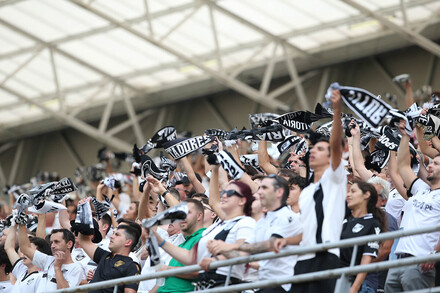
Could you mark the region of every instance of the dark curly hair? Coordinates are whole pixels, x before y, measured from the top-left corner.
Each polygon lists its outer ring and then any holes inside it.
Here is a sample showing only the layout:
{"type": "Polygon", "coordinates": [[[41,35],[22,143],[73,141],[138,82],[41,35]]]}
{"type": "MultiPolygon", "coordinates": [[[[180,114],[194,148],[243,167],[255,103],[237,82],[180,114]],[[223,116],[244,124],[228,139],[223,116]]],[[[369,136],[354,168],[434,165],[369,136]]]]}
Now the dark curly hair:
{"type": "Polygon", "coordinates": [[[233,184],[237,186],[240,191],[240,193],[246,200],[246,202],[244,206],[243,211],[246,216],[251,216],[252,210],[252,202],[254,201],[254,197],[252,193],[251,189],[248,184],[238,181],[232,181],[228,184],[233,184]]]}

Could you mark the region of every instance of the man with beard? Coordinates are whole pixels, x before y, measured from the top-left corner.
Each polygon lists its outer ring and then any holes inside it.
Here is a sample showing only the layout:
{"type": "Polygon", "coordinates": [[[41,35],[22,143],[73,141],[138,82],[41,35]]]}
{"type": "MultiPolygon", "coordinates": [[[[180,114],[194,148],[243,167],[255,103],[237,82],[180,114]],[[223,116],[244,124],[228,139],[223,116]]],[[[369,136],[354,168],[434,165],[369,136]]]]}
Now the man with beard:
{"type": "MultiPolygon", "coordinates": [[[[406,210],[401,223],[401,228],[406,229],[413,229],[430,226],[435,226],[440,224],[440,215],[438,211],[440,207],[440,154],[436,155],[427,168],[427,177],[428,183],[426,183],[415,175],[410,166],[409,137],[405,131],[405,122],[401,121],[399,125],[399,129],[402,136],[397,156],[399,172],[404,182],[405,186],[409,187],[409,191],[413,196],[409,198],[407,204],[409,208],[406,210]]],[[[423,263],[425,264],[415,265],[393,268],[389,270],[384,292],[396,292],[409,291],[426,288],[433,287],[435,276],[434,263],[423,263]]],[[[419,234],[401,238],[396,248],[395,253],[399,259],[414,256],[425,256],[440,251],[440,231],[427,234],[419,234]]]]}

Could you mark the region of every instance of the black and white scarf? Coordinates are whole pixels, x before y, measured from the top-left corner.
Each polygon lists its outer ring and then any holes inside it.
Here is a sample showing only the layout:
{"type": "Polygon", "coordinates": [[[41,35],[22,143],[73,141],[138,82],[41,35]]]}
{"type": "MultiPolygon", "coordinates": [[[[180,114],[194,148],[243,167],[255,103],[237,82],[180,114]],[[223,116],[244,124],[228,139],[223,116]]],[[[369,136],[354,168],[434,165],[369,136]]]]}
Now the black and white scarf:
{"type": "Polygon", "coordinates": [[[279,115],[278,114],[270,113],[258,113],[256,114],[249,114],[249,119],[250,125],[252,129],[257,129],[258,127],[262,127],[267,125],[268,121],[273,120],[279,117],[279,115]]]}
{"type": "Polygon", "coordinates": [[[172,157],[176,160],[180,159],[203,147],[213,140],[213,137],[203,136],[198,136],[186,139],[184,138],[166,142],[162,145],[166,152],[172,157]]]}
{"type": "Polygon", "coordinates": [[[157,167],[152,159],[147,155],[142,155],[141,158],[141,177],[146,178],[148,174],[150,174],[155,178],[160,181],[166,181],[168,177],[168,172],[165,170],[161,169],[157,167]]]}
{"type": "Polygon", "coordinates": [[[148,140],[146,144],[141,147],[140,149],[144,151],[144,154],[148,153],[151,149],[156,148],[160,148],[164,144],[171,141],[176,140],[177,136],[177,134],[176,129],[172,126],[167,126],[159,130],[148,140]]]}
{"type": "Polygon", "coordinates": [[[341,86],[337,83],[333,83],[327,92],[326,97],[328,99],[331,95],[331,90],[334,89],[340,90],[342,98],[345,104],[368,124],[372,127],[377,128],[380,124],[386,117],[389,113],[392,107],[376,96],[369,92],[363,89],[354,87],[341,86]]]}

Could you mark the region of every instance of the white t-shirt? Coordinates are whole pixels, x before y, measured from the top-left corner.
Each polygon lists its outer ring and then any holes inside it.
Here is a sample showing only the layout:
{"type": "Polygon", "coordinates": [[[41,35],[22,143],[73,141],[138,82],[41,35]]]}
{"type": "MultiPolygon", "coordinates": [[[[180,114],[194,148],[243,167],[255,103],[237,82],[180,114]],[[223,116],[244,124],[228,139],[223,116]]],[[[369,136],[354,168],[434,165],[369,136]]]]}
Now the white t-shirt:
{"type": "Polygon", "coordinates": [[[405,212],[404,208],[407,202],[400,194],[397,190],[397,189],[394,188],[390,191],[387,202],[384,209],[396,219],[399,226],[400,226],[402,218],[402,211],[405,212]]]}
{"type": "MultiPolygon", "coordinates": [[[[204,258],[210,257],[211,255],[212,254],[208,251],[207,246],[208,241],[214,239],[214,238],[219,232],[223,230],[225,223],[226,225],[225,221],[222,221],[214,223],[207,228],[203,231],[201,239],[199,240],[197,254],[197,263],[199,264],[202,260],[204,258]]],[[[202,272],[204,271],[199,271],[202,272]]]]}
{"type": "MultiPolygon", "coordinates": [[[[239,216],[232,219],[223,221],[220,225],[220,223],[216,226],[211,225],[214,229],[210,232],[207,228],[204,232],[205,236],[202,236],[198,246],[198,256],[197,254],[198,263],[200,263],[203,258],[208,257],[212,257],[212,254],[208,251],[207,246],[207,242],[215,237],[219,233],[223,230],[230,230],[224,242],[230,244],[235,243],[239,240],[244,239],[244,242],[251,243],[254,237],[254,231],[256,224],[255,220],[253,218],[245,216],[239,216]]],[[[242,280],[244,279],[245,265],[246,264],[234,265],[231,274],[232,277],[242,280]]],[[[216,270],[216,273],[222,275],[227,276],[229,271],[229,267],[221,267],[216,270]]]]}
{"type": "MultiPolygon", "coordinates": [[[[110,238],[108,237],[104,237],[106,238],[103,238],[101,242],[97,244],[97,246],[107,251],[111,251],[109,249],[110,238]]],[[[109,232],[110,234],[110,231],[109,232]]]]}
{"type": "MultiPolygon", "coordinates": [[[[430,227],[440,225],[440,189],[430,190],[430,186],[420,179],[416,179],[411,185],[410,190],[413,195],[408,201],[410,208],[406,209],[401,222],[401,228],[405,229],[415,229],[425,227],[430,227]]],[[[400,238],[399,242],[394,253],[398,254],[407,253],[416,256],[423,256],[428,254],[433,251],[440,238],[440,232],[434,232],[426,234],[421,234],[400,238]]]]}
{"type": "Polygon", "coordinates": [[[120,216],[124,215],[126,211],[127,211],[130,206],[131,202],[130,196],[128,194],[124,193],[120,193],[119,195],[120,201],[119,210],[119,214],[120,216]]]}
{"type": "MultiPolygon", "coordinates": [[[[40,292],[53,291],[57,290],[56,276],[54,268],[55,256],[50,256],[40,252],[37,250],[34,254],[33,260],[33,264],[42,269],[44,273],[42,281],[40,284],[39,289],[35,292],[40,292]]],[[[85,271],[82,266],[74,262],[70,264],[63,264],[61,269],[64,277],[69,284],[69,287],[74,287],[80,284],[81,280],[86,279],[85,271]]]]}
{"type": "MultiPolygon", "coordinates": [[[[151,279],[149,280],[141,281],[138,288],[138,293],[146,293],[150,291],[154,287],[156,283],[156,279],[151,279]]],[[[176,246],[177,246],[184,242],[185,240],[184,236],[180,232],[179,234],[175,234],[166,238],[166,242],[167,241],[176,246]]],[[[145,262],[144,266],[142,268],[141,275],[155,273],[155,268],[150,266],[150,257],[148,257],[145,262]]],[[[167,266],[172,257],[161,248],[159,248],[161,262],[167,266]]]]}
{"type": "Polygon", "coordinates": [[[8,293],[12,292],[13,288],[13,286],[10,281],[1,281],[0,284],[0,292],[3,293],[8,293]]]}
{"type": "Polygon", "coordinates": [[[89,271],[90,270],[94,271],[96,269],[97,265],[86,253],[82,248],[74,248],[72,251],[71,256],[73,261],[81,265],[83,268],[86,274],[87,275],[89,271]]]}
{"type": "MultiPolygon", "coordinates": [[[[28,275],[28,266],[24,265],[22,260],[18,260],[15,264],[13,268],[12,273],[17,280],[16,281],[13,287],[12,292],[16,293],[31,292],[36,292],[39,287],[41,281],[42,283],[43,272],[35,272],[28,275]]],[[[0,290],[1,293],[5,291],[0,290]]]]}
{"type": "MultiPolygon", "coordinates": [[[[289,207],[284,206],[274,211],[267,212],[267,214],[262,216],[260,220],[256,224],[254,232],[254,236],[251,243],[254,243],[269,240],[273,234],[285,238],[291,237],[303,233],[303,230],[299,214],[294,213],[289,207]]],[[[283,277],[291,277],[293,274],[293,269],[297,260],[297,255],[259,261],[259,270],[258,275],[260,280],[274,280],[283,277]]],[[[286,284],[281,286],[287,291],[291,288],[291,284],[286,284]]]]}
{"type": "MultiPolygon", "coordinates": [[[[310,183],[301,193],[299,200],[300,213],[301,217],[301,221],[304,227],[304,231],[302,237],[302,241],[300,245],[306,247],[316,245],[316,232],[318,227],[315,208],[315,201],[313,197],[320,184],[323,192],[323,201],[322,203],[324,215],[322,226],[321,238],[323,243],[336,242],[340,240],[345,212],[345,202],[347,186],[347,179],[344,167],[345,163],[342,159],[340,164],[334,171],[330,165],[324,172],[318,183],[310,183]]],[[[312,259],[316,255],[313,253],[300,256],[299,260],[312,259]]],[[[327,251],[339,256],[339,248],[334,248],[327,251]]]]}

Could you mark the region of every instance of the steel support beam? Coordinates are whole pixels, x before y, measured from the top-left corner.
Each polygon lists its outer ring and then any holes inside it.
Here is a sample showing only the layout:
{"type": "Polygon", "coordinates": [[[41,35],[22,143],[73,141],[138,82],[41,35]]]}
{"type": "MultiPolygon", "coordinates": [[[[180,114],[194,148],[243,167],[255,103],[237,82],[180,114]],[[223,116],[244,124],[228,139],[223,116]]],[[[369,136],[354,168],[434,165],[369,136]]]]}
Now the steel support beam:
{"type": "MultiPolygon", "coordinates": [[[[51,45],[59,45],[70,41],[82,39],[101,33],[105,33],[116,28],[112,23],[101,27],[95,28],[85,32],[82,32],[57,39],[50,42],[51,45]]],[[[151,20],[175,13],[177,13],[189,9],[199,5],[199,1],[193,1],[182,5],[169,8],[152,13],[149,15],[151,20]]],[[[346,19],[339,19],[325,24],[325,28],[333,28],[348,23],[354,23],[364,21],[367,17],[361,14],[362,15],[355,15],[346,19]]],[[[322,24],[320,24],[315,26],[293,31],[280,35],[280,38],[285,39],[304,34],[310,34],[317,31],[322,30],[322,24]]],[[[10,52],[2,54],[0,54],[0,59],[10,58],[22,54],[31,52],[34,48],[34,46],[30,46],[10,52]]],[[[409,8],[430,3],[434,0],[414,0],[405,4],[406,8],[409,8]]],[[[376,13],[392,13],[400,9],[400,4],[379,9],[376,13]]],[[[132,25],[145,21],[146,14],[141,16],[124,21],[125,24],[132,25]]],[[[246,45],[246,48],[254,47],[267,41],[267,37],[257,42],[246,45]]],[[[237,46],[235,50],[239,50],[241,46],[237,46]]]]}
{"type": "Polygon", "coordinates": [[[280,109],[286,111],[288,111],[290,107],[282,102],[274,100],[268,100],[266,96],[262,95],[256,90],[248,85],[238,80],[232,78],[222,73],[216,71],[206,66],[202,63],[181,53],[180,51],[158,41],[144,33],[136,30],[101,11],[90,6],[79,0],[69,0],[69,1],[98,16],[132,34],[160,48],[184,61],[189,63],[197,67],[206,73],[210,75],[215,79],[225,85],[233,89],[247,97],[264,105],[272,109],[280,109]]]}
{"type": "Polygon", "coordinates": [[[394,31],[399,34],[404,38],[409,41],[421,47],[435,55],[440,57],[440,46],[434,42],[423,36],[413,31],[408,28],[399,26],[381,15],[352,0],[341,0],[341,1],[358,10],[362,13],[371,17],[379,21],[383,25],[394,31]]]}
{"type": "Polygon", "coordinates": [[[81,158],[78,153],[72,145],[67,136],[62,132],[60,132],[59,137],[60,140],[76,166],[77,167],[85,166],[84,162],[81,158]]]}
{"type": "Polygon", "coordinates": [[[7,181],[5,176],[1,163],[0,166],[0,187],[3,188],[7,185],[7,181]]]}
{"type": "Polygon", "coordinates": [[[108,101],[103,112],[100,122],[99,126],[99,130],[101,133],[105,133],[105,131],[107,128],[108,124],[114,104],[115,97],[115,93],[116,85],[114,85],[110,96],[108,101]]]}
{"type": "Polygon", "coordinates": [[[125,82],[125,81],[117,77],[113,76],[93,65],[73,55],[64,50],[57,47],[18,27],[8,22],[1,18],[0,19],[0,23],[6,27],[34,41],[37,43],[54,51],[68,59],[69,59],[80,65],[85,67],[105,77],[118,83],[123,84],[128,88],[138,93],[142,92],[142,91],[125,82]]]}
{"type": "Polygon", "coordinates": [[[201,6],[197,6],[189,13],[185,16],[178,22],[173,26],[162,36],[158,39],[159,42],[163,42],[169,36],[174,32],[182,25],[188,20],[198,11],[201,6]]]}
{"type": "Polygon", "coordinates": [[[266,69],[264,73],[260,88],[260,93],[264,95],[267,95],[269,88],[273,75],[275,65],[275,61],[276,53],[278,46],[279,45],[275,43],[273,47],[271,56],[269,61],[266,67],[266,69]]]}
{"type": "Polygon", "coordinates": [[[23,151],[24,145],[24,140],[21,140],[18,144],[14,157],[12,165],[9,176],[8,183],[9,185],[13,185],[15,183],[16,179],[16,177],[19,165],[23,151]]]}
{"type": "Polygon", "coordinates": [[[12,147],[15,146],[15,143],[9,142],[10,143],[6,143],[0,146],[0,154],[6,151],[12,147]]]}
{"type": "Polygon", "coordinates": [[[437,56],[433,55],[431,55],[430,60],[427,67],[425,81],[425,85],[429,85],[433,84],[433,78],[437,62],[438,58],[437,56]]]}
{"type": "Polygon", "coordinates": [[[149,30],[151,37],[154,37],[154,32],[153,28],[152,19],[149,8],[148,1],[149,0],[144,0],[145,13],[145,17],[147,21],[149,29],[149,30]]]}
{"type": "Polygon", "coordinates": [[[408,26],[408,22],[404,0],[400,0],[399,3],[400,1],[399,5],[400,3],[400,9],[402,14],[402,18],[404,23],[405,28],[406,27],[408,26]]]}
{"type": "Polygon", "coordinates": [[[33,144],[33,154],[34,162],[33,160],[32,168],[30,172],[31,176],[35,175],[38,171],[42,171],[40,168],[44,151],[45,149],[45,145],[47,138],[48,134],[43,134],[42,137],[37,140],[37,143],[33,144]]]}
{"type": "Polygon", "coordinates": [[[210,5],[218,11],[243,24],[262,34],[266,37],[281,45],[282,45],[291,50],[299,54],[304,57],[305,56],[310,57],[310,54],[303,50],[293,45],[284,39],[271,33],[263,28],[236,14],[222,7],[216,3],[212,2],[209,0],[203,0],[209,5],[210,5]]]}
{"type": "Polygon", "coordinates": [[[61,92],[61,90],[59,82],[55,59],[54,55],[53,48],[50,48],[49,50],[50,54],[51,66],[54,80],[56,92],[57,98],[58,96],[59,105],[59,109],[62,110],[64,109],[64,99],[62,95],[60,94],[61,92]]]}
{"type": "Polygon", "coordinates": [[[321,99],[321,102],[323,98],[329,85],[330,68],[325,68],[322,72],[322,74],[318,90],[317,92],[315,104],[317,104],[321,99]]]}
{"type": "Polygon", "coordinates": [[[43,105],[37,103],[30,98],[26,97],[14,90],[1,85],[0,88],[22,100],[22,101],[36,106],[52,117],[69,126],[107,145],[119,150],[127,152],[131,152],[132,148],[129,144],[124,141],[112,136],[105,133],[98,132],[99,130],[80,120],[70,116],[63,112],[53,110],[43,105]]]}
{"type": "MultiPolygon", "coordinates": [[[[155,72],[158,70],[162,70],[170,68],[175,68],[181,65],[181,61],[173,61],[161,65],[138,70],[120,76],[118,77],[125,80],[127,79],[142,75],[147,75],[155,72]]],[[[221,50],[221,54],[225,55],[249,48],[260,48],[254,52],[254,57],[261,53],[261,52],[270,42],[265,37],[264,39],[246,44],[232,47],[221,50]]],[[[65,95],[69,93],[76,92],[98,86],[102,85],[105,81],[98,81],[63,89],[61,94],[65,95]]],[[[286,38],[291,37],[295,35],[306,34],[314,32],[322,28],[322,26],[315,27],[292,31],[282,35],[279,37],[286,38]]],[[[28,53],[35,49],[35,46],[24,49],[26,50],[20,50],[15,53],[0,54],[0,59],[9,58],[21,54],[28,53]]],[[[247,67],[253,60],[252,55],[243,65],[233,70],[229,77],[234,78],[247,67]]],[[[56,93],[48,93],[34,98],[39,102],[42,102],[56,98],[56,93]]],[[[431,2],[430,0],[417,0],[410,3],[406,3],[406,7],[412,7],[416,5],[422,5],[431,2]]],[[[212,53],[204,53],[194,57],[194,59],[201,60],[206,60],[212,58],[212,53]]],[[[366,17],[362,15],[357,15],[345,20],[349,22],[361,21],[366,17]]],[[[76,37],[73,34],[72,39],[55,41],[49,43],[53,45],[61,44],[68,41],[81,38],[81,36],[76,37]]],[[[334,27],[342,24],[341,20],[327,23],[325,27],[334,27]]],[[[16,107],[20,104],[13,102],[9,104],[3,105],[2,108],[7,109],[16,107]]],[[[380,12],[387,13],[397,10],[398,6],[379,10],[380,12]]],[[[431,18],[427,24],[422,25],[421,30],[430,24],[438,20],[439,19],[431,18]]],[[[115,25],[110,25],[109,31],[115,25]]],[[[131,23],[129,20],[125,23],[131,23]]]]}
{"type": "Polygon", "coordinates": [[[166,120],[167,112],[167,108],[165,107],[161,107],[156,122],[155,126],[154,131],[158,130],[163,127],[166,120]]]}
{"type": "MultiPolygon", "coordinates": [[[[132,126],[132,122],[131,120],[127,120],[115,126],[107,131],[106,134],[112,136],[132,126]]],[[[148,117],[154,114],[155,112],[156,111],[150,109],[141,113],[136,116],[136,120],[139,122],[148,117]]]]}
{"type": "Polygon", "coordinates": [[[399,85],[392,81],[393,77],[379,61],[375,58],[370,58],[373,64],[384,77],[387,82],[396,90],[401,97],[405,97],[405,93],[399,85]]]}
{"type": "Polygon", "coordinates": [[[220,124],[222,128],[222,129],[231,130],[232,130],[232,126],[231,125],[226,119],[224,116],[218,109],[210,99],[204,99],[204,101],[209,110],[210,110],[216,119],[220,124]]]}
{"type": "Polygon", "coordinates": [[[121,95],[124,101],[126,110],[127,110],[128,116],[132,123],[132,125],[136,139],[137,143],[139,146],[145,144],[146,141],[138,121],[136,117],[136,113],[134,108],[129,97],[125,94],[124,89],[125,88],[121,86],[121,95]]]}
{"type": "Polygon", "coordinates": [[[311,71],[299,77],[299,80],[293,80],[275,89],[268,94],[269,99],[273,99],[296,87],[300,81],[301,84],[307,80],[315,76],[320,72],[316,70],[315,71],[311,71]]]}
{"type": "Polygon", "coordinates": [[[6,83],[8,80],[14,76],[29,64],[33,59],[37,57],[44,48],[45,47],[39,46],[38,46],[35,48],[35,52],[27,59],[14,70],[10,73],[2,80],[0,82],[0,86],[6,83]]]}
{"type": "Polygon", "coordinates": [[[287,49],[283,44],[284,55],[285,54],[288,71],[290,76],[292,80],[297,82],[295,89],[297,95],[300,103],[302,107],[302,109],[309,109],[310,111],[310,106],[309,102],[307,98],[301,82],[299,76],[297,69],[295,65],[292,57],[290,53],[287,49]]]}
{"type": "Polygon", "coordinates": [[[218,38],[218,33],[216,25],[216,22],[214,17],[214,13],[211,5],[209,4],[208,9],[209,7],[209,12],[211,27],[212,32],[215,45],[215,52],[217,59],[218,65],[218,69],[219,71],[223,71],[223,69],[222,56],[218,38]]]}

